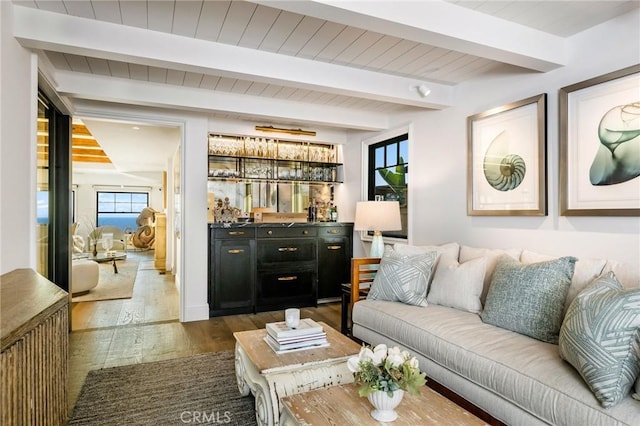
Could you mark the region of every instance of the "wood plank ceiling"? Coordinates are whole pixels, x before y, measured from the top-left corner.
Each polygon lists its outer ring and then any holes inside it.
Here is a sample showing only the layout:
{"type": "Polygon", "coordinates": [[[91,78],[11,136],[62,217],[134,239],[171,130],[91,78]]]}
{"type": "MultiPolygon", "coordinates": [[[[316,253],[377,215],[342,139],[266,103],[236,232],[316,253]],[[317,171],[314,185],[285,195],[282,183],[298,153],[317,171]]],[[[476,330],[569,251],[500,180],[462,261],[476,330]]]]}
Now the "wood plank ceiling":
{"type": "MultiPolygon", "coordinates": [[[[522,72],[517,65],[423,42],[424,37],[404,38],[387,31],[388,25],[375,26],[364,22],[344,22],[337,13],[330,19],[324,19],[331,12],[311,2],[233,1],[172,1],[98,0],[86,1],[52,0],[48,1],[14,0],[16,4],[67,15],[159,32],[205,41],[390,75],[452,85],[495,72],[522,72]],[[322,11],[315,16],[311,16],[315,6],[322,11]]],[[[398,112],[407,110],[407,105],[306,87],[266,82],[246,76],[236,77],[213,72],[196,72],[104,58],[59,51],[48,50],[45,54],[53,67],[57,70],[228,93],[287,100],[327,106],[362,109],[379,112],[398,112]]],[[[556,36],[566,37],[638,7],[638,1],[453,1],[443,2],[462,11],[477,12],[479,30],[493,21],[482,22],[482,16],[494,17],[556,36]]],[[[412,2],[398,2],[397,9],[411,7],[412,2]]]]}

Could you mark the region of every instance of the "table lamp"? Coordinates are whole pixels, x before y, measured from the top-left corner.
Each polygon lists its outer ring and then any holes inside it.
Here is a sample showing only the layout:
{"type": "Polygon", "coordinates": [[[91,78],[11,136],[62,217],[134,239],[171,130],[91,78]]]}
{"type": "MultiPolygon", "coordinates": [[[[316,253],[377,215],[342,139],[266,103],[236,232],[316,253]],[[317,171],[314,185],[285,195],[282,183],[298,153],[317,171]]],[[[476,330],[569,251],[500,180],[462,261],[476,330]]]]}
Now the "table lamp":
{"type": "Polygon", "coordinates": [[[356,208],[354,230],[359,231],[373,231],[374,235],[371,245],[370,257],[382,257],[384,250],[384,244],[382,236],[382,231],[402,230],[399,203],[396,201],[362,201],[357,203],[356,208]]]}

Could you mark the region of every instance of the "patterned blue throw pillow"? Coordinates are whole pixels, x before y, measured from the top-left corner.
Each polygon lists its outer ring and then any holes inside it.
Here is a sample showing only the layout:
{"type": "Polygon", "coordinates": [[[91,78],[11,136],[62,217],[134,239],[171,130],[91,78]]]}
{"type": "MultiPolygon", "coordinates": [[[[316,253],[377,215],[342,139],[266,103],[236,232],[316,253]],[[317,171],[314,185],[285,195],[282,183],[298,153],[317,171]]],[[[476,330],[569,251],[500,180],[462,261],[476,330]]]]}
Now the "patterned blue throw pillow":
{"type": "Polygon", "coordinates": [[[572,257],[564,257],[548,261],[528,264],[523,264],[508,256],[502,256],[498,261],[494,270],[484,309],[481,316],[483,322],[526,335],[545,342],[557,344],[559,331],[562,321],[564,305],[568,290],[571,284],[576,258],[572,257]]]}
{"type": "Polygon", "coordinates": [[[375,300],[397,301],[418,306],[427,306],[427,292],[433,266],[438,258],[438,253],[434,251],[423,254],[409,256],[400,254],[393,250],[385,252],[367,298],[375,300]]]}
{"type": "Polygon", "coordinates": [[[569,307],[560,331],[559,344],[560,356],[568,362],[579,372],[602,406],[606,408],[614,406],[629,393],[640,371],[640,289],[624,290],[612,271],[599,278],[578,294],[569,307]]]}

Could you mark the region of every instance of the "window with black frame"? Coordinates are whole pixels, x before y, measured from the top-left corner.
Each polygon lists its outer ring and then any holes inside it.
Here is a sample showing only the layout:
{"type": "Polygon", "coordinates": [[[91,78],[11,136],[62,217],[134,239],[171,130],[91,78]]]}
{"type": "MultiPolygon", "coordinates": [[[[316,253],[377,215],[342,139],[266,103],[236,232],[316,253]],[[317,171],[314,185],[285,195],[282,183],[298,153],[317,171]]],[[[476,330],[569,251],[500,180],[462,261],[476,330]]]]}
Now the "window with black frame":
{"type": "Polygon", "coordinates": [[[399,201],[402,226],[402,231],[384,231],[382,236],[403,239],[407,239],[408,233],[407,219],[408,203],[408,170],[409,166],[408,143],[408,134],[404,134],[369,145],[368,152],[368,200],[399,201]]]}
{"type": "Polygon", "coordinates": [[[97,226],[111,225],[119,228],[126,232],[129,231],[135,231],[137,228],[136,220],[142,210],[148,206],[149,198],[149,194],[142,192],[107,192],[99,191],[97,194],[97,226]]]}

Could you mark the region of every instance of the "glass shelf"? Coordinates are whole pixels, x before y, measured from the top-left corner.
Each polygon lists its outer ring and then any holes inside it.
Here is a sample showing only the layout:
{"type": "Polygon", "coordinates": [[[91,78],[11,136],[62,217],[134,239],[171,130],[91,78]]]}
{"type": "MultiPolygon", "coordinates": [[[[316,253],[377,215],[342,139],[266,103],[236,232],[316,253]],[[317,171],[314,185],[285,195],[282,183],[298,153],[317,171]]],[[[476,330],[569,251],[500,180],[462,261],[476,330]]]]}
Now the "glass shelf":
{"type": "Polygon", "coordinates": [[[208,162],[208,176],[210,180],[254,180],[321,183],[342,183],[342,164],[336,163],[316,162],[293,160],[269,159],[250,157],[241,157],[222,155],[209,155],[208,162]]]}

